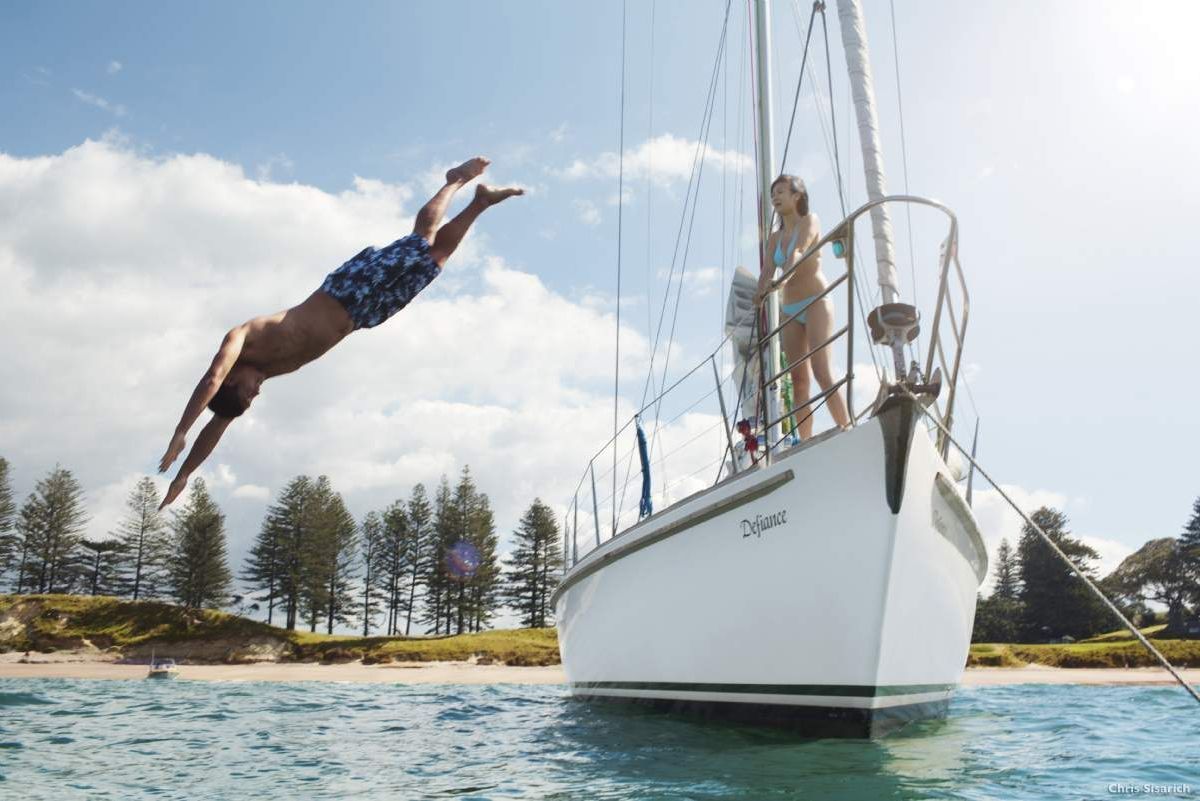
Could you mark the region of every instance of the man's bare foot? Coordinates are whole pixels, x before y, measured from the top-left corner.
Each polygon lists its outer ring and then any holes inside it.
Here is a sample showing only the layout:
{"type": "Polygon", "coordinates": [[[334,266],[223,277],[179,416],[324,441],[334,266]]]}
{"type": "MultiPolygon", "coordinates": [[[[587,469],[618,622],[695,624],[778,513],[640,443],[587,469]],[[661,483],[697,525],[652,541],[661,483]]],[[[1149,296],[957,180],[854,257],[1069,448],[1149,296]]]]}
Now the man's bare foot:
{"type": "Polygon", "coordinates": [[[521,195],[525,193],[524,189],[516,187],[497,188],[483,184],[479,184],[476,189],[474,201],[478,203],[488,206],[498,203],[510,197],[521,195]]]}
{"type": "Polygon", "coordinates": [[[489,159],[482,157],[476,157],[466,161],[460,165],[447,171],[446,176],[447,183],[466,183],[482,174],[490,163],[489,159]]]}

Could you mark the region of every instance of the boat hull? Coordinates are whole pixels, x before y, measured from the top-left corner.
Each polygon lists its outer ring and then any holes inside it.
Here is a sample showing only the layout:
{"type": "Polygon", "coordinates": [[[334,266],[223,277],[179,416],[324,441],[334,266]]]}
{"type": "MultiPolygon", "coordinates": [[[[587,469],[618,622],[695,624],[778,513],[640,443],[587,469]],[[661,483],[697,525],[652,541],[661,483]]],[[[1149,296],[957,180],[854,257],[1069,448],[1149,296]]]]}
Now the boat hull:
{"type": "Polygon", "coordinates": [[[878,736],[912,721],[943,715],[966,662],[978,584],[986,573],[986,554],[973,519],[924,429],[912,425],[916,410],[903,404],[853,429],[821,438],[765,467],[748,471],[681,502],[593,550],[569,570],[554,599],[564,668],[574,697],[638,703],[706,717],[786,726],[814,736],[878,736]]]}

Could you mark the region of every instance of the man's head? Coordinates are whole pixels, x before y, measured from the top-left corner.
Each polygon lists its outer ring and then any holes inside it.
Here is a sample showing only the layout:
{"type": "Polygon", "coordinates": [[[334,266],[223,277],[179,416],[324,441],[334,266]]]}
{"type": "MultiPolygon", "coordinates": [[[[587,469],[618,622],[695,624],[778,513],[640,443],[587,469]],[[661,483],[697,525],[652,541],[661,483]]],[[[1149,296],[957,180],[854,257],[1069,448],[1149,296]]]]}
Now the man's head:
{"type": "Polygon", "coordinates": [[[261,385],[267,376],[261,371],[252,367],[236,364],[230,371],[221,386],[208,404],[208,408],[218,416],[231,419],[243,414],[260,391],[261,385]]]}

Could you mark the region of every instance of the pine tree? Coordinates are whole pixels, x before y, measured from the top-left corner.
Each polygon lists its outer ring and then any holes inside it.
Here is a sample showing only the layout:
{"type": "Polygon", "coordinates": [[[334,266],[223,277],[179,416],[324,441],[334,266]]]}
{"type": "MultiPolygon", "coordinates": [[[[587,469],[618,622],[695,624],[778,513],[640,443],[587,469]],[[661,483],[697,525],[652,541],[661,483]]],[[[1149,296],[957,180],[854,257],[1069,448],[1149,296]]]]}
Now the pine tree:
{"type": "Polygon", "coordinates": [[[370,636],[371,628],[381,608],[380,599],[381,592],[380,577],[380,568],[384,542],[382,521],[378,512],[372,511],[366,515],[361,525],[361,543],[360,548],[362,572],[362,601],[363,637],[370,636]]]}
{"type": "Polygon", "coordinates": [[[496,612],[502,605],[502,577],[497,549],[498,543],[493,514],[487,494],[477,493],[469,509],[468,526],[468,540],[475,547],[479,557],[478,566],[473,575],[469,577],[467,583],[470,588],[469,601],[469,631],[479,631],[489,625],[496,612]]]}
{"type": "Polygon", "coordinates": [[[420,621],[426,627],[426,632],[436,634],[449,633],[451,581],[445,567],[449,548],[455,542],[456,512],[447,478],[443,475],[440,481],[433,505],[432,533],[425,551],[425,560],[420,569],[422,585],[425,589],[423,614],[420,621]]]}
{"type": "MultiPolygon", "coordinates": [[[[324,573],[325,613],[328,634],[332,634],[336,624],[350,625],[353,611],[355,606],[353,588],[356,577],[356,559],[358,544],[358,530],[357,523],[347,509],[341,496],[330,488],[328,499],[321,511],[320,533],[319,538],[321,552],[318,563],[324,573]]],[[[319,481],[328,484],[328,479],[322,476],[319,481]]]]}
{"type": "Polygon", "coordinates": [[[1019,589],[1018,578],[1019,567],[1007,539],[1002,539],[998,549],[995,571],[996,581],[993,592],[992,597],[1013,601],[1018,598],[1019,589]]]}
{"type": "Polygon", "coordinates": [[[971,642],[1010,643],[1019,639],[1023,615],[1020,597],[1019,564],[1007,539],[1002,539],[998,550],[995,571],[996,583],[990,598],[977,598],[976,611],[971,642]]]}
{"type": "Polygon", "coordinates": [[[272,622],[275,606],[283,606],[284,626],[289,630],[294,630],[301,611],[301,598],[303,594],[307,555],[311,549],[315,520],[309,509],[312,498],[313,483],[308,476],[297,476],[286,485],[275,504],[269,507],[259,534],[249,554],[241,579],[254,591],[264,593],[255,600],[268,603],[268,622],[272,622]]]}
{"type": "Polygon", "coordinates": [[[1200,496],[1193,503],[1192,514],[1179,538],[1178,547],[1178,557],[1190,588],[1189,594],[1194,605],[1200,607],[1200,496]]]}
{"type": "Polygon", "coordinates": [[[34,549],[45,526],[45,512],[43,504],[36,495],[31,493],[22,506],[18,515],[15,527],[17,539],[17,577],[13,586],[16,593],[33,592],[37,590],[36,577],[34,569],[34,549]]]}
{"type": "Polygon", "coordinates": [[[408,504],[408,517],[411,530],[409,562],[410,562],[409,595],[406,607],[405,636],[409,636],[416,602],[416,593],[424,567],[430,558],[434,538],[433,515],[425,488],[422,484],[418,483],[412,490],[408,504]]]}
{"type": "Polygon", "coordinates": [[[405,601],[408,596],[407,585],[410,574],[409,556],[412,531],[406,505],[398,499],[382,514],[382,539],[380,555],[380,579],[383,590],[383,601],[386,614],[385,633],[390,636],[399,633],[401,619],[405,612],[405,601]]]}
{"type": "Polygon", "coordinates": [[[68,469],[57,467],[35,485],[35,490],[21,511],[18,522],[18,534],[22,556],[21,574],[18,584],[38,593],[71,592],[79,575],[79,545],[87,520],[83,504],[83,489],[68,469]]]}
{"type": "Polygon", "coordinates": [[[87,555],[83,572],[83,582],[82,591],[92,596],[101,595],[118,595],[120,583],[120,566],[122,562],[121,543],[115,540],[94,540],[83,538],[80,542],[81,549],[87,555]]]}
{"type": "Polygon", "coordinates": [[[14,531],[16,520],[16,506],[13,496],[9,473],[9,465],[6,459],[0,456],[0,579],[1,581],[13,566],[19,551],[19,540],[14,531]]]}
{"type": "Polygon", "coordinates": [[[464,467],[452,496],[442,510],[439,535],[448,559],[455,553],[462,562],[462,554],[470,552],[475,569],[450,571],[448,563],[441,565],[441,572],[447,577],[446,610],[445,622],[447,632],[478,631],[488,624],[500,605],[500,572],[496,549],[498,543],[490,503],[486,495],[478,491],[468,467],[464,467]]]}
{"type": "Polygon", "coordinates": [[[286,534],[286,527],[276,515],[275,507],[270,507],[258,534],[248,554],[239,579],[250,591],[264,593],[252,599],[259,604],[267,604],[267,625],[273,625],[273,618],[276,605],[279,598],[282,564],[282,543],[286,534]]]}
{"type": "Polygon", "coordinates": [[[323,563],[328,552],[331,529],[327,520],[327,510],[332,501],[333,491],[327,477],[321,476],[310,487],[304,506],[305,527],[309,535],[300,550],[300,598],[301,612],[307,620],[310,632],[315,632],[324,615],[328,602],[328,566],[323,563]]]}
{"type": "MultiPolygon", "coordinates": [[[[1050,548],[1030,525],[1025,524],[1018,547],[1020,588],[1019,597],[1022,607],[1021,634],[1025,641],[1042,641],[1068,636],[1075,638],[1090,636],[1100,629],[1105,619],[1104,609],[1087,588],[1050,548]]],[[[1075,565],[1090,577],[1095,577],[1091,564],[1099,556],[1094,550],[1068,535],[1066,516],[1054,509],[1043,507],[1031,514],[1031,519],[1038,524],[1075,565]]]]}
{"type": "Polygon", "coordinates": [[[136,600],[158,595],[165,577],[166,563],[170,549],[170,539],[166,522],[158,508],[160,500],[152,478],[143,477],[136,484],[126,501],[126,514],[119,524],[116,535],[120,547],[119,592],[136,600]]]}
{"type": "Polygon", "coordinates": [[[228,566],[224,516],[210,496],[202,479],[196,478],[192,482],[189,500],[181,512],[176,513],[172,526],[174,535],[173,548],[168,560],[168,575],[172,596],[182,605],[190,609],[217,608],[226,603],[229,597],[232,577],[228,566]]]}
{"type": "Polygon", "coordinates": [[[998,597],[994,594],[986,599],[977,596],[976,610],[972,632],[971,642],[996,643],[1010,643],[1018,640],[1020,619],[1019,614],[1020,605],[1018,601],[998,597]]]}
{"type": "Polygon", "coordinates": [[[535,499],[523,516],[514,535],[515,546],[505,565],[504,596],[508,605],[521,616],[521,625],[528,627],[545,627],[550,616],[549,599],[557,583],[563,565],[559,530],[552,510],[539,499],[535,499]]]}

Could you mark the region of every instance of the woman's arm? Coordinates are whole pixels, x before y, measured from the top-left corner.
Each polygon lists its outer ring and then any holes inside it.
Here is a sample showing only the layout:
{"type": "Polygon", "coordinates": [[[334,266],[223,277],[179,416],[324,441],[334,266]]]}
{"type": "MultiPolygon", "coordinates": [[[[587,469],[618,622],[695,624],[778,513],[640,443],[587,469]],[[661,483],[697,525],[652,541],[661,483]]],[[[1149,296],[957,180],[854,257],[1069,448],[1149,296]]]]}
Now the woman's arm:
{"type": "Polygon", "coordinates": [[[764,247],[758,284],[755,295],[755,307],[760,307],[772,282],[776,270],[773,257],[775,242],[778,232],[769,235],[764,247]]]}

